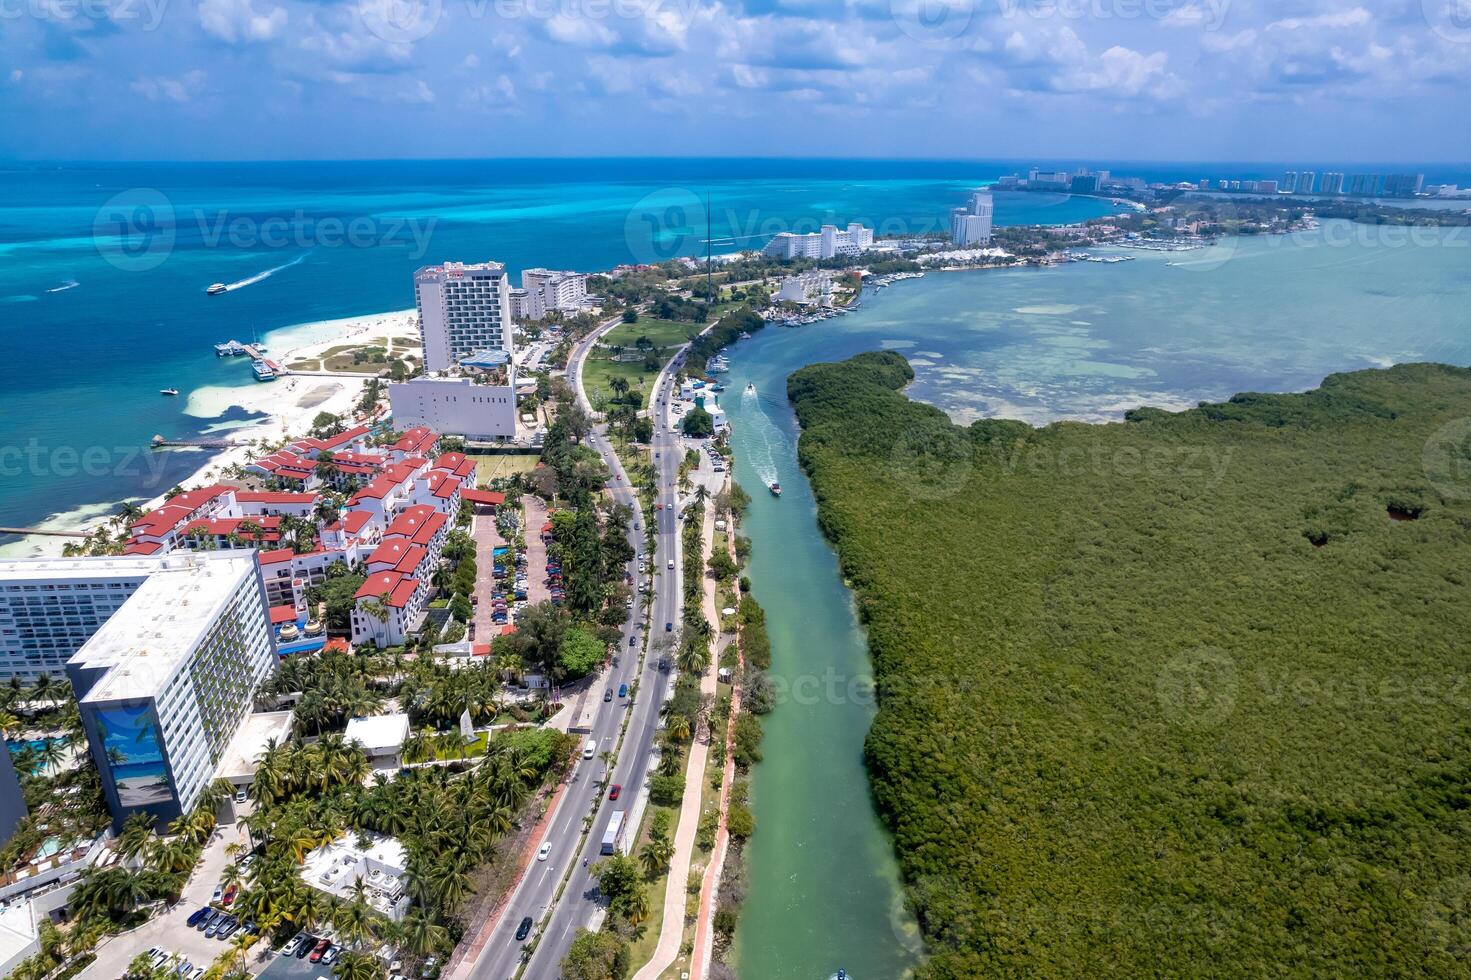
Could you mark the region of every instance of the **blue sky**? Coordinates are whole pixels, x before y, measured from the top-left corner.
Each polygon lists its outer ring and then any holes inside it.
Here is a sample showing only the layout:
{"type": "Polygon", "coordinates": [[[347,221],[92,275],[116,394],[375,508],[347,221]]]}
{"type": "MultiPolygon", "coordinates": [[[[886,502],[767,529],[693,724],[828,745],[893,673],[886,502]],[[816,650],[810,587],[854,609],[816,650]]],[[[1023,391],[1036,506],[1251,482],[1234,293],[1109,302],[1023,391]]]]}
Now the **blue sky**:
{"type": "Polygon", "coordinates": [[[1319,0],[728,0],[0,0],[0,157],[23,159],[247,159],[606,155],[700,155],[1376,161],[1471,161],[1471,0],[1394,0],[1356,5],[1319,0]]]}

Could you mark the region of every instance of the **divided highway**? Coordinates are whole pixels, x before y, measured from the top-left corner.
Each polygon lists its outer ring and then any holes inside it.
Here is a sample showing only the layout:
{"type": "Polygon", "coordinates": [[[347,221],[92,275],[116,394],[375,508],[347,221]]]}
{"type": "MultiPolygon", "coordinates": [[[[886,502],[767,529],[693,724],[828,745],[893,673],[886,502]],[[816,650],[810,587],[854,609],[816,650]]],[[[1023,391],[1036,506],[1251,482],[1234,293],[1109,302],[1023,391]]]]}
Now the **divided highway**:
{"type": "MultiPolygon", "coordinates": [[[[620,684],[637,685],[632,705],[624,698],[600,703],[590,736],[598,742],[593,760],[579,759],[543,840],[552,846],[546,861],[535,861],[520,883],[477,962],[468,971],[469,980],[510,980],[521,964],[524,945],[514,937],[522,918],[532,916],[537,945],[523,975],[531,980],[554,980],[578,927],[585,927],[598,909],[589,868],[598,860],[602,838],[614,812],[631,807],[646,779],[670,674],[659,671],[658,655],[636,656],[645,643],[641,602],[631,622],[625,625],[618,652],[619,665],[606,674],[602,683],[616,692],[620,684]],[[625,715],[632,715],[609,782],[624,786],[619,801],[607,801],[602,777],[606,768],[600,753],[616,748],[625,715]],[[579,849],[585,817],[597,807],[591,833],[579,849]],[[570,880],[558,899],[558,890],[570,867],[570,880]]],[[[670,379],[684,356],[682,350],[657,377],[654,396],[657,487],[652,572],[653,601],[648,621],[648,644],[664,635],[667,623],[677,632],[682,614],[682,569],[676,485],[680,452],[677,436],[664,425],[670,379]]],[[[613,473],[613,499],[630,507],[635,517],[629,536],[636,553],[643,552],[646,540],[638,498],[600,425],[589,440],[613,473]]],[[[619,321],[610,321],[582,340],[570,355],[567,374],[586,410],[591,408],[582,385],[582,364],[597,338],[619,321]]],[[[639,580],[635,561],[629,571],[639,580]]]]}

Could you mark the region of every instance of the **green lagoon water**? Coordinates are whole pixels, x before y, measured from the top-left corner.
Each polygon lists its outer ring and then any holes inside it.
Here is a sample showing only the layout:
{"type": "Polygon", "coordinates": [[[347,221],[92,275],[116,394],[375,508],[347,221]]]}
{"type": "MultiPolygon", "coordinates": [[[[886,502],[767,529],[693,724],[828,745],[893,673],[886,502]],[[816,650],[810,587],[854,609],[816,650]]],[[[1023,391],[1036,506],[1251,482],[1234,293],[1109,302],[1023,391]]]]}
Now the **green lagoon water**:
{"type": "Polygon", "coordinates": [[[872,807],[861,754],[874,709],[865,695],[871,670],[864,640],[833,554],[817,531],[813,499],[795,460],[797,428],[785,395],[786,376],[801,366],[879,348],[901,349],[917,370],[909,395],[936,404],[961,421],[994,414],[1041,423],[1058,419],[1113,420],[1140,403],[1176,409],[1244,390],[1298,390],[1313,387],[1328,373],[1420,359],[1471,365],[1471,238],[1450,230],[1408,241],[1394,233],[1329,222],[1319,231],[1291,237],[1231,239],[1211,249],[1177,254],[1133,253],[1137,260],[1114,265],[1077,263],[1057,268],[934,274],[890,287],[849,315],[805,328],[769,329],[732,347],[728,392],[721,400],[732,422],[737,479],[754,497],[743,531],[753,540],[751,575],[755,595],[766,609],[773,648],[772,676],[788,692],[765,722],[764,760],[752,775],[757,830],[747,850],[749,889],[735,944],[739,975],[752,980],[823,980],[842,967],[856,980],[900,977],[920,956],[913,922],[905,912],[890,840],[872,807]],[[780,500],[761,490],[774,479],[783,485],[780,500]]]}

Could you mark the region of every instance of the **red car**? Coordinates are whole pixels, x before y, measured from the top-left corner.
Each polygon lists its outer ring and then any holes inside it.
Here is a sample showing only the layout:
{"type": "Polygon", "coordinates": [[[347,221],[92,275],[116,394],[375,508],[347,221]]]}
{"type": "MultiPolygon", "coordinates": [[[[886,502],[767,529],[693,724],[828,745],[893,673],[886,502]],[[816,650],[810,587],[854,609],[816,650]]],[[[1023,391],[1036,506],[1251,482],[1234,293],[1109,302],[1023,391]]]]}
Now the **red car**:
{"type": "Polygon", "coordinates": [[[620,784],[613,784],[610,789],[608,798],[611,802],[617,800],[621,794],[621,790],[622,788],[620,784]]]}
{"type": "Polygon", "coordinates": [[[238,886],[230,885],[226,890],[222,898],[222,905],[226,907],[230,906],[238,893],[238,886]]]}
{"type": "Polygon", "coordinates": [[[310,962],[316,963],[320,961],[322,957],[331,944],[329,940],[324,938],[320,940],[314,948],[309,957],[310,962]]]}

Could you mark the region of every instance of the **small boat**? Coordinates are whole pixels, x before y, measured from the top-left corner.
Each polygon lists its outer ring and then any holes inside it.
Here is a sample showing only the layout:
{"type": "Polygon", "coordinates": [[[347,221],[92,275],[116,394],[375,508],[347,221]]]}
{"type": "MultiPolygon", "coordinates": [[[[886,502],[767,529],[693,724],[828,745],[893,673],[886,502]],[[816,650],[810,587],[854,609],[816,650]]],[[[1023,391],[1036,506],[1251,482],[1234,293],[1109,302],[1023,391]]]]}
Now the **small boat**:
{"type": "Polygon", "coordinates": [[[781,495],[781,488],[779,482],[772,482],[769,486],[769,490],[773,497],[778,497],[781,495]]]}
{"type": "Polygon", "coordinates": [[[170,387],[161,389],[159,393],[166,396],[176,396],[180,393],[178,389],[170,387]]]}
{"type": "Polygon", "coordinates": [[[217,283],[209,285],[206,290],[207,295],[216,295],[221,294],[227,291],[226,285],[222,283],[217,283]]]}
{"type": "Polygon", "coordinates": [[[847,980],[847,975],[845,969],[840,968],[837,972],[835,980],[847,980]]]}
{"type": "Polygon", "coordinates": [[[757,391],[753,383],[748,383],[745,390],[747,393],[753,394],[757,391]]]}

